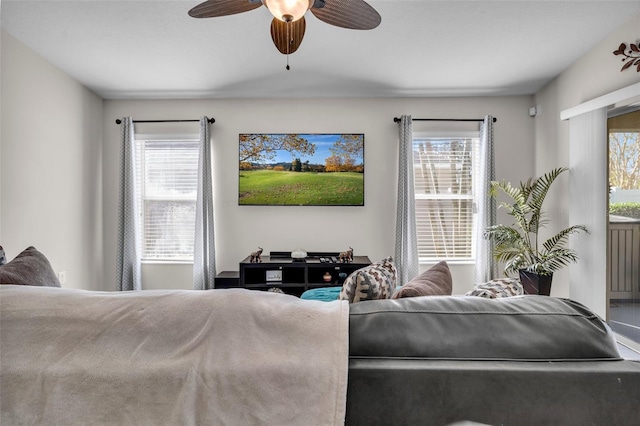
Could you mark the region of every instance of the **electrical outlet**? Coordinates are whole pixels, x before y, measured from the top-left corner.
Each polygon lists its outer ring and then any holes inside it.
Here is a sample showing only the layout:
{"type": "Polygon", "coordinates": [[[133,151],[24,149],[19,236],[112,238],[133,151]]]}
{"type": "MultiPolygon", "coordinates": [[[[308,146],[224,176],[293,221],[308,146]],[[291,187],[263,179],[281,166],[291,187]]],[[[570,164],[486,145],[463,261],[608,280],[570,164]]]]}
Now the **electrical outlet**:
{"type": "Polygon", "coordinates": [[[58,279],[61,284],[64,284],[66,280],[66,271],[60,271],[56,273],[58,279]]]}

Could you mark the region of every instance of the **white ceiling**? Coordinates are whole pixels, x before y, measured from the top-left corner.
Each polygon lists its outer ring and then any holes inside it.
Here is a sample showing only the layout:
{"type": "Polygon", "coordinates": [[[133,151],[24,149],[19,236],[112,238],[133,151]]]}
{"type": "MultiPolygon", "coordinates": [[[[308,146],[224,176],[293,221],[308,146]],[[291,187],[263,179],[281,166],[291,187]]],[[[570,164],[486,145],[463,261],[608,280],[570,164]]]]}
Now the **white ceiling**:
{"type": "Polygon", "coordinates": [[[122,99],[180,98],[317,97],[393,97],[532,94],[609,34],[640,12],[640,1],[591,1],[569,0],[540,1],[512,0],[493,1],[373,0],[368,1],[382,16],[382,25],[371,31],[346,30],[323,23],[308,12],[306,34],[298,51],[290,56],[291,71],[285,70],[286,59],[273,45],[269,32],[271,16],[265,7],[233,16],[203,19],[190,18],[187,12],[201,0],[93,0],[59,1],[1,0],[0,9],[2,28],[104,98],[122,99]]]}

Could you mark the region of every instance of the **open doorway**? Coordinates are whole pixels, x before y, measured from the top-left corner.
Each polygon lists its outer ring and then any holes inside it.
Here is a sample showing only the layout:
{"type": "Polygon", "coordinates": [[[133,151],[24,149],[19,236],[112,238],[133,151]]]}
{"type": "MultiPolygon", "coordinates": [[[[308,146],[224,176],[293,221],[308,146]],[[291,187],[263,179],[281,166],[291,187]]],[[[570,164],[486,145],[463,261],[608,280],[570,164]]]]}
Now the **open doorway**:
{"type": "Polygon", "coordinates": [[[609,115],[607,122],[609,157],[609,190],[608,256],[608,282],[607,295],[609,307],[609,324],[614,331],[640,345],[640,107],[635,106],[609,115]]]}

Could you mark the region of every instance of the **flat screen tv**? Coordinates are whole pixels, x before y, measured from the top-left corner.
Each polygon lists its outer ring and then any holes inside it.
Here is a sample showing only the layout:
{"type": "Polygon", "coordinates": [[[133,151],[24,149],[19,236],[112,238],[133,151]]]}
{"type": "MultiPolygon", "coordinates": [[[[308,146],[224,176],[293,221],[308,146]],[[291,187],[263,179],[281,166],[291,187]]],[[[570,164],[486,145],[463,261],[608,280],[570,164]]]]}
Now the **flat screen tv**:
{"type": "Polygon", "coordinates": [[[284,206],[364,206],[364,134],[239,134],[239,205],[284,206]]]}

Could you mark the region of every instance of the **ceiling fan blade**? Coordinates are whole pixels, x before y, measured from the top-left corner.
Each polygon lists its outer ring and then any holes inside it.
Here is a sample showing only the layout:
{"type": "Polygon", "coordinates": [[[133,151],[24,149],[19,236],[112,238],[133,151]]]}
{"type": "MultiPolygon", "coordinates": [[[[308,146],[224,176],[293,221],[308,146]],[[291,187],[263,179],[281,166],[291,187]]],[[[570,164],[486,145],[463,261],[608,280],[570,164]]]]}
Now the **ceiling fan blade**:
{"type": "Polygon", "coordinates": [[[196,18],[204,18],[225,16],[244,12],[252,10],[262,6],[262,2],[259,0],[208,0],[194,7],[188,12],[189,16],[196,18]]]}
{"type": "Polygon", "coordinates": [[[344,28],[366,30],[375,28],[381,23],[381,17],[376,10],[363,0],[316,0],[311,10],[314,16],[328,24],[344,28]]]}
{"type": "Polygon", "coordinates": [[[273,20],[271,24],[271,34],[274,44],[281,53],[287,55],[295,52],[301,44],[306,28],[306,22],[303,16],[299,20],[291,22],[284,22],[275,18],[273,20]]]}

